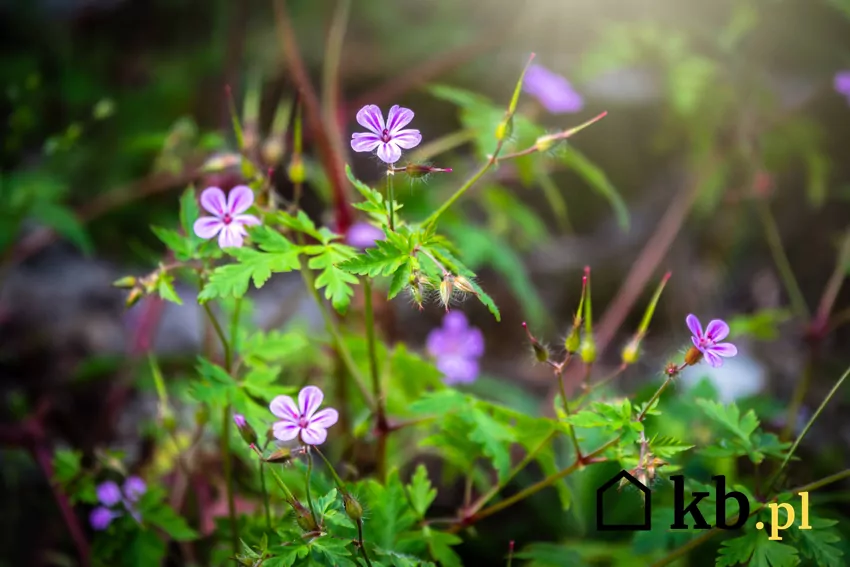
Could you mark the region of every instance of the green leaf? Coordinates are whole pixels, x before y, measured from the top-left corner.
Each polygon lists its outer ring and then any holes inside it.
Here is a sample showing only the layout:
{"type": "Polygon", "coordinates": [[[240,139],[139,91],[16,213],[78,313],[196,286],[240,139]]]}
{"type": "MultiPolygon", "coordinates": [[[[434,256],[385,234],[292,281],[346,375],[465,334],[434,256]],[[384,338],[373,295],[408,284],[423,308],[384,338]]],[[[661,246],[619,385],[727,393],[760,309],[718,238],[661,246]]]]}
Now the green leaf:
{"type": "Polygon", "coordinates": [[[716,401],[704,399],[697,399],[696,404],[704,410],[707,417],[719,424],[735,435],[749,447],[751,445],[750,440],[750,436],[755,432],[759,425],[759,421],[753,410],[748,411],[745,415],[741,416],[740,411],[735,403],[724,404],[716,401]]]}
{"type": "Polygon", "coordinates": [[[394,549],[399,536],[414,525],[417,519],[407,503],[404,487],[399,478],[397,469],[393,469],[388,475],[384,486],[371,479],[364,482],[360,491],[363,497],[364,509],[369,510],[369,515],[364,521],[364,539],[386,549],[394,549]]]}
{"type": "Polygon", "coordinates": [[[650,450],[656,457],[663,459],[669,459],[674,455],[693,448],[695,446],[685,444],[681,441],[670,437],[661,437],[659,438],[656,436],[649,442],[650,450]]]}
{"type": "Polygon", "coordinates": [[[162,299],[181,305],[182,305],[182,300],[176,292],[174,286],[174,278],[170,273],[162,272],[159,278],[157,288],[159,294],[162,299]]]}
{"type": "Polygon", "coordinates": [[[516,440],[514,430],[494,419],[486,412],[476,407],[470,412],[464,412],[460,415],[466,420],[470,427],[469,434],[469,439],[479,444],[482,448],[483,453],[492,460],[494,466],[499,474],[500,481],[505,479],[510,469],[510,444],[516,440]]]}
{"type": "Polygon", "coordinates": [[[61,449],[57,449],[53,458],[54,480],[63,485],[67,485],[78,477],[82,471],[82,452],[73,450],[61,449]]]}
{"type": "Polygon", "coordinates": [[[426,467],[421,463],[417,468],[408,487],[408,493],[413,507],[419,516],[425,517],[429,507],[437,495],[437,491],[431,484],[426,467]]]}
{"type": "Polygon", "coordinates": [[[137,530],[129,544],[121,555],[128,560],[128,564],[134,567],[148,567],[161,564],[166,555],[166,544],[158,537],[156,533],[150,530],[137,530]]]}
{"type": "Polygon", "coordinates": [[[247,338],[242,344],[241,349],[243,358],[250,364],[280,362],[285,363],[289,366],[303,363],[311,358],[315,352],[315,343],[310,338],[306,330],[298,328],[284,332],[276,331],[271,331],[267,333],[257,332],[247,338]]]}
{"type": "Polygon", "coordinates": [[[410,282],[410,277],[412,273],[412,261],[407,261],[394,272],[388,291],[388,299],[392,299],[398,295],[410,282]]]}
{"type": "Polygon", "coordinates": [[[175,258],[181,261],[189,260],[192,256],[192,251],[187,239],[180,235],[177,231],[156,226],[151,226],[152,232],[166,245],[168,249],[174,252],[175,258]]]}
{"type": "Polygon", "coordinates": [[[195,539],[199,536],[194,530],[189,527],[184,518],[180,516],[167,504],[161,503],[157,507],[144,511],[143,516],[144,520],[156,526],[166,532],[173,539],[177,541],[187,541],[195,539]]]}
{"type": "Polygon", "coordinates": [[[526,547],[521,551],[515,554],[515,559],[522,559],[530,561],[523,566],[527,567],[581,567],[586,565],[581,556],[563,545],[542,542],[532,544],[526,547]]]}
{"type": "MultiPolygon", "coordinates": [[[[366,202],[354,203],[354,207],[369,214],[374,218],[384,222],[387,214],[387,207],[384,201],[382,194],[354,177],[353,173],[349,165],[346,164],[346,174],[349,180],[352,184],[364,198],[366,202]]],[[[397,203],[396,208],[401,208],[397,203]]]]}
{"type": "Polygon", "coordinates": [[[309,268],[322,270],[314,282],[317,290],[325,290],[325,298],[330,300],[335,310],[340,313],[344,313],[347,309],[354,292],[352,285],[358,283],[358,279],[337,265],[351,258],[355,254],[354,249],[348,246],[336,243],[325,245],[321,253],[311,258],[308,264],[309,268]]]}
{"type": "Polygon", "coordinates": [[[317,229],[314,223],[303,210],[299,210],[295,217],[290,214],[285,212],[280,212],[273,218],[286,227],[314,238],[324,245],[339,237],[325,227],[317,229]]]}
{"type": "Polygon", "coordinates": [[[630,220],[628,210],[624,201],[617,190],[611,183],[603,171],[572,146],[566,146],[561,155],[562,160],[566,166],[571,168],[597,192],[607,199],[612,207],[619,226],[623,231],[628,231],[630,227],[630,220]]]}
{"type": "Polygon", "coordinates": [[[388,241],[378,240],[373,247],[367,249],[363,252],[339,264],[339,268],[352,274],[374,277],[379,276],[390,276],[410,260],[410,250],[400,250],[388,241]]]}
{"type": "Polygon", "coordinates": [[[729,320],[731,335],[736,336],[747,336],[764,341],[772,341],[779,337],[779,326],[791,319],[792,315],[791,309],[778,309],[768,309],[760,310],[752,314],[735,316],[729,320]]]}
{"type": "Polygon", "coordinates": [[[467,409],[470,405],[470,400],[463,394],[453,389],[446,388],[440,391],[428,393],[414,403],[410,405],[411,412],[421,414],[429,414],[437,416],[442,416],[448,413],[467,409]]]}
{"type": "Polygon", "coordinates": [[[792,546],[768,539],[767,535],[762,531],[752,531],[742,536],[732,539],[723,542],[717,558],[716,567],[732,567],[740,564],[755,567],[794,567],[800,563],[798,551],[792,546]]]}
{"type": "Polygon", "coordinates": [[[224,369],[212,363],[203,357],[199,357],[197,368],[199,374],[199,378],[193,381],[190,388],[190,392],[194,399],[200,402],[216,404],[227,404],[234,391],[238,389],[238,385],[224,369]]]}
{"type": "Polygon", "coordinates": [[[65,206],[45,201],[36,202],[31,212],[34,217],[54,230],[82,250],[84,254],[91,254],[94,249],[93,243],[77,216],[65,206]]]}
{"type": "MultiPolygon", "coordinates": [[[[847,564],[842,550],[833,544],[843,541],[841,537],[833,527],[839,523],[837,521],[809,516],[810,530],[802,530],[797,527],[791,531],[792,536],[801,555],[811,560],[819,567],[842,567],[847,564]]],[[[799,502],[795,506],[798,518],[800,517],[799,502]]]]}
{"type": "Polygon", "coordinates": [[[252,280],[256,288],[261,288],[273,273],[282,273],[298,269],[301,265],[298,258],[301,248],[293,244],[280,234],[265,225],[249,229],[252,238],[263,251],[259,251],[249,248],[228,249],[229,253],[236,258],[237,262],[216,268],[209,276],[209,280],[199,295],[199,300],[203,302],[219,297],[243,297],[247,292],[249,284],[252,280]]]}

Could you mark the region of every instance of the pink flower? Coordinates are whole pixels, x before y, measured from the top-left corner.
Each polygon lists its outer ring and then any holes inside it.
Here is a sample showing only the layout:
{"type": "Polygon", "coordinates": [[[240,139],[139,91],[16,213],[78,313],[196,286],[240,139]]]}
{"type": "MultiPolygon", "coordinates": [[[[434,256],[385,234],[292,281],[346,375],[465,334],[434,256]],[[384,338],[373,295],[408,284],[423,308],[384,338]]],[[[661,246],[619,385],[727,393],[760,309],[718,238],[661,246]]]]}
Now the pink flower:
{"type": "Polygon", "coordinates": [[[466,317],[461,311],[451,311],[444,316],[442,327],[434,329],[427,336],[427,349],[430,355],[436,359],[436,366],[443,374],[445,384],[473,383],[479,374],[479,359],[484,355],[484,339],[481,330],[470,326],[466,317]]]}
{"type": "Polygon", "coordinates": [[[200,217],[194,224],[194,231],[197,236],[204,239],[209,239],[218,235],[219,246],[223,248],[234,247],[241,247],[243,243],[243,238],[247,233],[244,226],[258,225],[262,222],[255,216],[243,213],[249,209],[253,203],[254,197],[253,191],[247,186],[241,185],[233,188],[226,199],[224,193],[219,187],[208,187],[201,193],[200,202],[203,208],[214,216],[200,217]]]}
{"type": "Polygon", "coordinates": [[[379,228],[367,222],[359,222],[353,224],[349,229],[346,235],[346,242],[351,246],[362,249],[374,247],[377,240],[385,240],[384,232],[379,228]]]}
{"type": "Polygon", "coordinates": [[[273,424],[273,433],[276,438],[282,441],[289,441],[299,437],[304,444],[311,445],[320,445],[327,439],[327,429],[336,423],[338,419],[338,411],[332,408],[327,408],[317,412],[323,400],[324,395],[321,389],[315,386],[306,386],[299,393],[297,406],[292,397],[280,395],[273,399],[270,405],[270,411],[281,420],[273,424]]]}
{"type": "Polygon", "coordinates": [[[583,99],[573,88],[567,79],[540,65],[535,64],[530,66],[526,73],[523,83],[523,90],[536,98],[541,105],[549,112],[553,114],[575,113],[581,111],[584,105],[583,99]]]}
{"type": "Polygon", "coordinates": [[[689,314],[685,321],[693,335],[692,340],[694,347],[703,353],[705,359],[711,366],[716,368],[722,366],[723,362],[721,357],[732,357],[737,355],[737,349],[732,343],[718,343],[728,336],[730,331],[728,324],[721,320],[717,319],[710,321],[704,333],[700,322],[695,315],[689,314]]]}
{"type": "Polygon", "coordinates": [[[379,107],[375,105],[366,105],[356,115],[357,122],[370,131],[365,133],[352,133],[351,148],[357,152],[371,152],[377,148],[377,156],[386,163],[393,164],[399,160],[402,154],[402,149],[412,149],[421,142],[421,134],[419,130],[413,129],[402,129],[414,118],[414,113],[409,109],[394,105],[389,111],[386,124],[384,122],[383,115],[379,107]]]}
{"type": "Polygon", "coordinates": [[[834,78],[834,89],[840,94],[846,97],[850,104],[850,70],[845,70],[837,73],[834,78]]]}

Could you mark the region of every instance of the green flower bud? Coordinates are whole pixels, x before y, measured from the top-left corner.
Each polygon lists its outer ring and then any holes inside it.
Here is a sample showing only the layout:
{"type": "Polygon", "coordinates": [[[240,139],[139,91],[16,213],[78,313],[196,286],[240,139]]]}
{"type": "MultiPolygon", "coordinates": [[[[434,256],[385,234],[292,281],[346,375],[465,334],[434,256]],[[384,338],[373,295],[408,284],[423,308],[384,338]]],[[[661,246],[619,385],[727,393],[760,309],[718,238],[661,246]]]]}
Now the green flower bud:
{"type": "Polygon", "coordinates": [[[639,352],[640,340],[633,338],[624,348],[622,352],[621,357],[623,364],[630,365],[635,363],[639,357],[639,352]]]}
{"type": "Polygon", "coordinates": [[[144,293],[142,289],[138,287],[135,287],[129,292],[125,301],[125,307],[129,308],[136,304],[143,297],[144,293]]]}
{"type": "Polygon", "coordinates": [[[356,522],[362,521],[363,516],[363,509],[360,503],[351,495],[347,493],[343,493],[344,509],[349,518],[356,522]]]}
{"type": "Polygon", "coordinates": [[[304,182],[306,178],[305,167],[300,154],[294,154],[287,171],[290,181],[295,184],[299,184],[304,182]]]}
{"type": "Polygon", "coordinates": [[[579,348],[579,353],[582,360],[585,364],[592,364],[596,359],[597,352],[595,343],[591,335],[585,337],[579,348]]]}
{"type": "Polygon", "coordinates": [[[137,279],[132,276],[125,276],[112,283],[113,287],[130,289],[137,285],[137,279]]]}
{"type": "Polygon", "coordinates": [[[319,528],[315,521],[311,512],[299,502],[296,500],[292,500],[290,504],[295,512],[297,523],[301,529],[308,533],[317,532],[319,528]]]}

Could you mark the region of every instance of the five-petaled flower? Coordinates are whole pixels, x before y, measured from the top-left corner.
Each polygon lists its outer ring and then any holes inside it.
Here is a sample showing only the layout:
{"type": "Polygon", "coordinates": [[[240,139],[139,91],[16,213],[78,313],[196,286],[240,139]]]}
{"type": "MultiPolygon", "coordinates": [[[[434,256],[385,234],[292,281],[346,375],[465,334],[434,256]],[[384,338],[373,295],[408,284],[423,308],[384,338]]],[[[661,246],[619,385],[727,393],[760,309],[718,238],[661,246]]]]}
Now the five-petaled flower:
{"type": "Polygon", "coordinates": [[[113,481],[106,481],[96,486],[96,494],[100,505],[90,513],[90,523],[95,530],[101,531],[106,529],[114,519],[120,517],[123,513],[115,507],[122,502],[124,507],[136,521],[141,521],[140,515],[134,506],[147,490],[145,482],[139,477],[133,476],[126,479],[122,489],[113,481]]]}
{"type": "Polygon", "coordinates": [[[351,148],[357,152],[370,152],[376,149],[378,157],[387,164],[395,164],[401,157],[403,149],[412,149],[420,143],[422,137],[420,131],[415,129],[402,129],[413,120],[414,114],[412,110],[395,105],[389,111],[386,124],[379,106],[374,105],[366,105],[356,115],[356,121],[370,132],[362,133],[352,133],[351,148]]]}
{"type": "Polygon", "coordinates": [[[350,227],[346,235],[346,243],[357,248],[364,249],[374,247],[377,240],[385,240],[384,232],[376,226],[366,222],[357,222],[350,227]]]}
{"type": "Polygon", "coordinates": [[[837,92],[847,98],[848,104],[850,104],[850,70],[844,70],[837,73],[834,78],[834,87],[837,92]]]}
{"type": "Polygon", "coordinates": [[[300,436],[301,442],[307,445],[320,445],[327,439],[327,429],[336,423],[338,419],[338,411],[332,408],[327,408],[317,411],[323,400],[324,395],[321,389],[315,386],[306,386],[299,393],[297,406],[292,397],[280,395],[274,398],[270,404],[270,411],[281,420],[273,424],[273,433],[276,438],[282,441],[290,441],[300,436]]]}
{"type": "Polygon", "coordinates": [[[722,357],[734,357],[737,353],[737,349],[733,344],[718,342],[728,337],[730,330],[728,324],[719,319],[711,320],[704,331],[699,320],[694,314],[689,314],[686,319],[686,323],[692,334],[691,338],[694,346],[704,357],[711,367],[720,367],[723,363],[722,357]]]}
{"type": "Polygon", "coordinates": [[[443,374],[445,384],[470,383],[476,379],[479,373],[479,364],[478,360],[484,353],[484,342],[483,335],[480,329],[469,326],[466,316],[461,311],[451,311],[444,316],[442,327],[432,330],[427,337],[427,349],[430,355],[436,359],[436,366],[443,374]]]}
{"type": "Polygon", "coordinates": [[[538,101],[549,113],[556,114],[572,113],[579,112],[583,107],[583,99],[573,88],[567,79],[540,65],[533,64],[527,70],[523,83],[523,91],[535,97],[538,101]]]}
{"type": "Polygon", "coordinates": [[[254,215],[244,214],[251,206],[254,200],[254,193],[248,186],[241,185],[233,188],[227,197],[219,187],[208,187],[201,193],[200,202],[204,209],[213,215],[199,218],[194,225],[194,231],[197,236],[204,239],[209,239],[217,235],[220,248],[237,247],[242,247],[244,237],[247,233],[244,226],[257,225],[262,222],[254,215]]]}

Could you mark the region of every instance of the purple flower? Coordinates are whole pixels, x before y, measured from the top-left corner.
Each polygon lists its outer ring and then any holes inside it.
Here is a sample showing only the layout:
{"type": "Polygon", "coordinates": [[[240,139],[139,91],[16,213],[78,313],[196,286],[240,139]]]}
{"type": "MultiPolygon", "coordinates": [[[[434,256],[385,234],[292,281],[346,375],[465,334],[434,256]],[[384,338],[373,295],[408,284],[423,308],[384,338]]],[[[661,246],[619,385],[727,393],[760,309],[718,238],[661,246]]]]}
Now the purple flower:
{"type": "Polygon", "coordinates": [[[245,417],[241,414],[235,413],[233,416],[233,420],[237,427],[238,428],[242,428],[246,426],[247,422],[245,417]]]}
{"type": "Polygon", "coordinates": [[[204,209],[214,216],[200,217],[194,224],[194,231],[197,236],[204,239],[209,239],[217,235],[220,248],[241,247],[243,243],[243,238],[247,233],[244,226],[260,224],[260,220],[255,216],[243,213],[249,209],[253,203],[254,197],[253,191],[247,186],[241,185],[233,188],[226,199],[224,193],[219,187],[208,187],[201,193],[200,202],[204,209]]]}
{"type": "Polygon", "coordinates": [[[351,246],[363,249],[375,246],[375,240],[384,240],[385,236],[383,231],[379,228],[371,224],[364,222],[359,222],[353,224],[349,229],[346,235],[346,242],[351,246]]]}
{"type": "Polygon", "coordinates": [[[143,496],[147,489],[146,483],[138,476],[132,476],[127,478],[123,487],[123,491],[126,498],[129,502],[136,502],[143,496]]]}
{"type": "Polygon", "coordinates": [[[532,64],[527,71],[523,83],[523,90],[536,98],[541,105],[549,112],[553,114],[575,113],[583,109],[583,99],[573,88],[567,79],[537,64],[532,64]]]}
{"type": "Polygon", "coordinates": [[[106,481],[96,486],[96,493],[98,501],[103,505],[109,507],[114,506],[122,500],[122,495],[119,486],[114,481],[106,481]]]}
{"type": "Polygon", "coordinates": [[[724,321],[717,319],[710,321],[704,333],[700,322],[696,316],[689,314],[686,319],[687,326],[693,334],[692,339],[694,347],[700,351],[709,365],[716,368],[722,366],[723,362],[721,357],[734,357],[737,353],[737,349],[732,343],[718,343],[728,336],[730,331],[729,327],[724,321]]]}
{"type": "Polygon", "coordinates": [[[327,429],[336,423],[338,419],[338,411],[332,408],[327,408],[317,412],[323,400],[324,395],[321,389],[315,386],[306,386],[299,393],[297,406],[292,397],[280,395],[273,399],[270,405],[270,411],[281,420],[273,424],[273,433],[276,438],[282,441],[290,441],[299,436],[303,443],[309,445],[320,445],[327,439],[327,429]]]}
{"type": "Polygon", "coordinates": [[[93,509],[89,518],[91,526],[94,530],[101,531],[105,530],[115,518],[120,516],[121,514],[113,511],[104,506],[93,509]]]}
{"type": "Polygon", "coordinates": [[[400,159],[403,149],[410,149],[418,145],[421,141],[421,134],[419,130],[413,129],[402,129],[414,118],[414,113],[409,109],[395,105],[389,110],[386,125],[379,107],[375,105],[366,105],[356,115],[357,122],[370,131],[365,133],[352,133],[351,148],[357,152],[370,152],[376,149],[378,157],[387,164],[394,164],[400,159]]]}
{"type": "Polygon", "coordinates": [[[427,337],[427,349],[430,355],[436,359],[438,369],[443,373],[445,384],[470,383],[476,379],[479,373],[479,365],[478,360],[484,353],[484,342],[483,335],[479,328],[469,327],[467,317],[460,311],[451,311],[445,315],[442,327],[432,330],[427,337]]]}
{"type": "Polygon", "coordinates": [[[837,92],[847,98],[850,104],[850,70],[845,70],[837,73],[834,78],[834,87],[837,92]]]}

